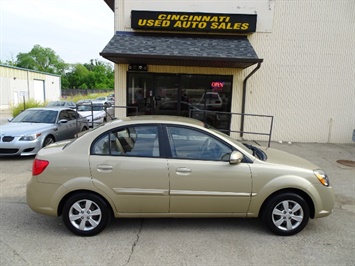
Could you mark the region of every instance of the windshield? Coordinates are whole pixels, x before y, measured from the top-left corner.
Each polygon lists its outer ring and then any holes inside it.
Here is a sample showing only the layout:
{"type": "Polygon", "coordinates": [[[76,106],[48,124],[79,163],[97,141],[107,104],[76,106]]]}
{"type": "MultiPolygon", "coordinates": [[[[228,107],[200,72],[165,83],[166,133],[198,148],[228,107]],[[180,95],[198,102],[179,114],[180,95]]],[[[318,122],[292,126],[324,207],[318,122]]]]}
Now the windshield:
{"type": "Polygon", "coordinates": [[[31,110],[27,109],[14,118],[11,122],[12,122],[20,123],[18,122],[26,123],[24,122],[31,123],[48,123],[52,124],[56,122],[58,111],[50,110],[31,110]]]}
{"type": "Polygon", "coordinates": [[[104,106],[101,104],[97,105],[99,104],[95,104],[91,105],[82,105],[78,106],[78,111],[99,111],[104,110],[104,106]]]}
{"type": "Polygon", "coordinates": [[[257,147],[253,146],[253,145],[245,143],[243,143],[244,146],[248,148],[248,149],[252,151],[252,155],[263,161],[266,161],[267,157],[266,153],[257,147]]]}

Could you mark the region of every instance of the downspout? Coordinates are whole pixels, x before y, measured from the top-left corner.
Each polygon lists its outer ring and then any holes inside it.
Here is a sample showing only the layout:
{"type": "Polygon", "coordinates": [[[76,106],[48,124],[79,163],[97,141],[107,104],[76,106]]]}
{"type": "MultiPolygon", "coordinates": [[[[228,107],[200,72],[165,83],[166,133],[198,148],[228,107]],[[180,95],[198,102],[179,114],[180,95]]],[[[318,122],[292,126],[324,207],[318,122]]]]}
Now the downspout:
{"type": "Polygon", "coordinates": [[[243,83],[243,87],[242,104],[242,110],[240,132],[240,137],[243,137],[244,125],[244,117],[245,111],[246,99],[246,95],[247,81],[261,66],[261,62],[258,62],[257,67],[244,79],[243,83]]]}

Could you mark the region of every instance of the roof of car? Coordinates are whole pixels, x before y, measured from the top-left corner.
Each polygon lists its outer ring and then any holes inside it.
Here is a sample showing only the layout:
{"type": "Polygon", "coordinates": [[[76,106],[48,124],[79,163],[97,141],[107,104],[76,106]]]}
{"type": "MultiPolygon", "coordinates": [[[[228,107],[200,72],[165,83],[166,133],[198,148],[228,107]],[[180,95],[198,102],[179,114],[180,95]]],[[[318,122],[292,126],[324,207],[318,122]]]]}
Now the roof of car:
{"type": "Polygon", "coordinates": [[[140,122],[139,121],[145,122],[150,121],[148,122],[169,123],[175,123],[173,122],[182,123],[186,123],[201,126],[205,124],[199,120],[196,120],[196,119],[179,116],[158,115],[143,115],[141,116],[133,116],[122,118],[121,120],[127,121],[128,120],[140,122]]]}
{"type": "Polygon", "coordinates": [[[29,108],[25,110],[50,110],[54,111],[67,110],[74,110],[68,107],[37,107],[35,108],[29,108]]]}

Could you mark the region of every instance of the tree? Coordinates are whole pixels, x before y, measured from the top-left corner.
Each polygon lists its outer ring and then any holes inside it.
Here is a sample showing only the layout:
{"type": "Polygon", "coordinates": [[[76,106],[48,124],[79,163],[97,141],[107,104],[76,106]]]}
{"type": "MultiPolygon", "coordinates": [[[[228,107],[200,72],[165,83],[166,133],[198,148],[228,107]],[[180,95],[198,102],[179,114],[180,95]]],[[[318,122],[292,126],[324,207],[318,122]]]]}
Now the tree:
{"type": "Polygon", "coordinates": [[[48,73],[57,74],[63,75],[68,66],[52,49],[48,48],[44,48],[39,45],[35,45],[29,53],[19,53],[17,56],[17,61],[16,66],[48,73]]]}
{"type": "Polygon", "coordinates": [[[6,65],[9,66],[16,66],[16,60],[15,60],[13,55],[11,53],[11,59],[9,60],[4,61],[6,62],[2,62],[0,59],[0,64],[6,65]]]}
{"type": "Polygon", "coordinates": [[[93,89],[114,89],[114,71],[112,65],[98,60],[90,60],[90,64],[78,64],[72,65],[71,69],[64,75],[62,77],[62,87],[65,88],[84,89],[88,88],[93,89]]]}

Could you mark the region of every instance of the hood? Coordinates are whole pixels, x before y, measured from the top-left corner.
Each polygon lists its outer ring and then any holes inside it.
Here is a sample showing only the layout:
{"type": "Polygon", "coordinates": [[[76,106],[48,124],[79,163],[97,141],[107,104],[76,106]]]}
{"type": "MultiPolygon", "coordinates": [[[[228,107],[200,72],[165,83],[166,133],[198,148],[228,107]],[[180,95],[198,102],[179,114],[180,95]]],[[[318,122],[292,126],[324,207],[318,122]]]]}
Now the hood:
{"type": "Polygon", "coordinates": [[[41,123],[24,123],[10,122],[10,123],[3,125],[1,125],[0,130],[0,135],[9,136],[20,136],[33,134],[40,133],[47,130],[55,126],[53,124],[41,123]]]}
{"type": "Polygon", "coordinates": [[[286,152],[271,148],[265,148],[258,147],[260,148],[265,152],[267,156],[267,160],[266,161],[267,163],[283,165],[296,167],[311,170],[320,169],[318,166],[307,160],[295,155],[286,152]]]}

